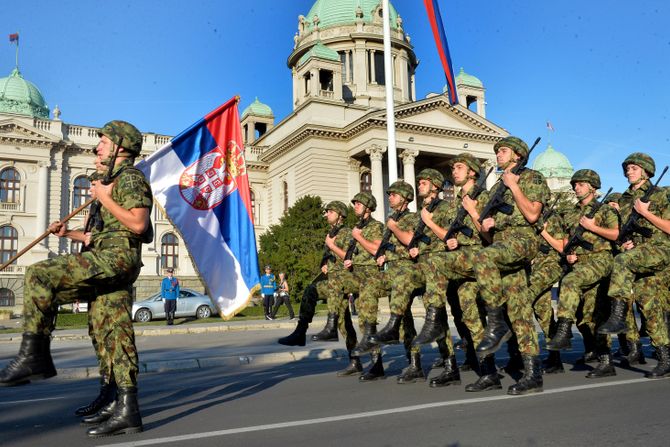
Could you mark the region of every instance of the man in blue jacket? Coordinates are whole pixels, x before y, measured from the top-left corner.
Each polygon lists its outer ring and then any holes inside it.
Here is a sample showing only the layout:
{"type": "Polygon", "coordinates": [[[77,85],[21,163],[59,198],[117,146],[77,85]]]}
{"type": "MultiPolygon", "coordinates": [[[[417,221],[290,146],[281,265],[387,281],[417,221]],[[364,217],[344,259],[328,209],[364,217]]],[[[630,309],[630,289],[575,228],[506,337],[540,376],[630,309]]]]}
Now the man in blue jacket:
{"type": "Polygon", "coordinates": [[[172,325],[177,307],[177,302],[180,292],[179,280],[173,276],[174,270],[171,268],[167,268],[167,277],[162,280],[161,289],[161,296],[164,303],[164,307],[167,321],[167,325],[172,325]]]}
{"type": "Polygon", "coordinates": [[[264,271],[265,269],[265,274],[262,275],[260,279],[261,287],[261,292],[263,296],[263,301],[265,317],[266,320],[273,320],[271,313],[271,311],[274,301],[274,295],[277,290],[277,286],[275,276],[272,272],[272,269],[270,265],[266,265],[264,271]]]}

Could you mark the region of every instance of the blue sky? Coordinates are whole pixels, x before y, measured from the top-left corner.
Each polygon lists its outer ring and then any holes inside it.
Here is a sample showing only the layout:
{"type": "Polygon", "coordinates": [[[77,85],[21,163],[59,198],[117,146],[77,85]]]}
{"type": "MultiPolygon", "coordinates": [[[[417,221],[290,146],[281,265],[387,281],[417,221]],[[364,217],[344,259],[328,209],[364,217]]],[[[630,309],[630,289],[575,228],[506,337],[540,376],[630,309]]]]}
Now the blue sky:
{"type": "MultiPolygon", "coordinates": [[[[278,121],[291,112],[291,77],[285,61],[291,52],[299,14],[306,14],[315,0],[193,1],[162,0],[108,1],[61,0],[57,2],[24,0],[5,9],[0,18],[0,32],[20,32],[20,68],[25,78],[38,85],[50,107],[60,105],[63,121],[99,127],[110,119],[124,119],[135,123],[141,130],[173,135],[237,93],[242,96],[241,110],[257,97],[272,107],[278,121]]],[[[550,139],[554,147],[568,156],[575,169],[592,168],[601,174],[605,190],[611,185],[620,191],[626,186],[619,163],[631,152],[641,150],[653,155],[659,168],[670,163],[670,61],[669,2],[658,0],[625,1],[619,0],[545,2],[534,0],[440,0],[440,4],[456,72],[461,67],[482,80],[486,88],[487,118],[531,143],[537,135],[543,137],[538,153],[550,139]],[[549,136],[545,122],[551,122],[556,130],[549,136]]],[[[440,91],[445,83],[421,0],[394,0],[421,64],[416,72],[417,96],[440,91]]],[[[4,36],[5,44],[0,44],[0,76],[7,76],[14,66],[14,48],[4,36]]]]}

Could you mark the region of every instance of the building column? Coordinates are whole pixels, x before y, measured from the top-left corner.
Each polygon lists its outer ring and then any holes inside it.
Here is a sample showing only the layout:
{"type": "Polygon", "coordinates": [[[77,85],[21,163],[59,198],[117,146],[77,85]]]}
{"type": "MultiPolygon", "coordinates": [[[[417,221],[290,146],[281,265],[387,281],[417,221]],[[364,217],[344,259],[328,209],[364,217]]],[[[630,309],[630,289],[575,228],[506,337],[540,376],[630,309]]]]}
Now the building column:
{"type": "MultiPolygon", "coordinates": [[[[37,207],[37,215],[35,233],[38,235],[43,233],[48,227],[48,194],[49,180],[48,171],[50,163],[46,161],[40,161],[38,164],[38,184],[37,207]]],[[[44,238],[39,244],[46,249],[48,238],[44,238]]]]}
{"type": "Polygon", "coordinates": [[[376,84],[377,82],[376,78],[375,59],[375,51],[376,50],[372,49],[369,51],[370,65],[370,84],[376,84]]]}
{"type": "Polygon", "coordinates": [[[372,193],[379,205],[373,215],[377,220],[384,221],[384,205],[383,170],[382,162],[383,156],[387,149],[383,147],[373,144],[372,146],[366,149],[366,153],[370,155],[371,165],[372,189],[372,193]]]}
{"type": "Polygon", "coordinates": [[[496,159],[487,159],[483,164],[486,173],[490,168],[494,167],[494,172],[487,178],[486,183],[486,187],[488,191],[493,187],[496,182],[498,178],[495,169],[497,167],[497,163],[496,159]]]}
{"type": "MultiPolygon", "coordinates": [[[[403,164],[403,175],[404,181],[411,184],[416,193],[415,176],[415,164],[416,158],[419,154],[419,150],[415,149],[406,149],[402,152],[401,157],[403,164]]],[[[409,204],[408,208],[412,211],[416,211],[417,209],[416,205],[417,201],[415,200],[409,204]]]]}

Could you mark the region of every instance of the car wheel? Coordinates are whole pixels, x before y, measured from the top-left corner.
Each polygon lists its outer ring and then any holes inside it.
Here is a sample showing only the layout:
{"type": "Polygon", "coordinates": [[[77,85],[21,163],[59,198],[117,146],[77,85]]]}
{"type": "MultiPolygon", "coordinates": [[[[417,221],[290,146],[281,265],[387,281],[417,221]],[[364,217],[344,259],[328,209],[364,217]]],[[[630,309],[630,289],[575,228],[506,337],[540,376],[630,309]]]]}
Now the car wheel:
{"type": "Polygon", "coordinates": [[[199,306],[196,312],[196,317],[199,319],[203,319],[208,318],[210,317],[212,312],[211,311],[210,307],[206,305],[199,306]]]}
{"type": "Polygon", "coordinates": [[[152,317],[151,311],[150,310],[145,308],[141,308],[136,312],[135,317],[135,321],[140,322],[142,323],[151,321],[152,317]]]}

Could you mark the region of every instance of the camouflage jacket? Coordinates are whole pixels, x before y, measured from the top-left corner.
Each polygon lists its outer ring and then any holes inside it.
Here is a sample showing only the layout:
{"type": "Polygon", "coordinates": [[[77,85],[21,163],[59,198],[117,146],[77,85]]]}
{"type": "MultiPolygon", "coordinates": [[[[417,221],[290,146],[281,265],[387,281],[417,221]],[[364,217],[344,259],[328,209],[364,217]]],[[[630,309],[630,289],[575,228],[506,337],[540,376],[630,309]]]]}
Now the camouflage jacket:
{"type": "MultiPolygon", "coordinates": [[[[349,242],[351,238],[351,229],[343,225],[338,232],[335,238],[335,242],[336,246],[346,252],[347,247],[349,242]]],[[[330,258],[328,262],[328,271],[332,273],[344,270],[343,260],[331,251],[332,256],[330,258]]]]}
{"type": "MultiPolygon", "coordinates": [[[[430,240],[430,244],[422,241],[418,245],[420,256],[433,252],[443,252],[445,248],[443,241],[426,225],[425,228],[424,233],[430,240]]],[[[450,222],[450,206],[446,201],[441,200],[433,212],[432,219],[434,223],[443,228],[447,227],[450,222]]],[[[420,212],[417,212],[417,225],[421,219],[420,212]]]]}
{"type": "MultiPolygon", "coordinates": [[[[548,218],[546,230],[553,238],[561,240],[568,238],[564,223],[564,218],[556,212],[555,212],[548,218]]],[[[537,258],[552,256],[558,257],[559,253],[540,235],[541,240],[540,249],[538,253],[537,258]]]]}
{"type": "MultiPolygon", "coordinates": [[[[664,219],[670,219],[670,189],[657,187],[655,191],[651,193],[649,200],[649,211],[655,215],[664,219]]],[[[624,224],[627,221],[632,211],[635,200],[642,197],[653,184],[647,180],[641,187],[635,190],[630,187],[623,193],[621,199],[619,200],[621,219],[624,224]]],[[[665,233],[643,218],[639,218],[638,223],[643,227],[652,230],[652,237],[646,238],[637,233],[633,234],[632,240],[636,246],[647,242],[657,244],[670,244],[670,235],[665,233]]]]}
{"type": "MultiPolygon", "coordinates": [[[[383,224],[371,217],[370,217],[369,221],[362,230],[362,234],[363,238],[369,241],[381,240],[383,232],[383,224]]],[[[376,266],[376,261],[373,255],[366,251],[360,243],[356,241],[356,250],[354,253],[352,260],[353,264],[358,265],[365,265],[376,266]]]]}
{"type": "MultiPolygon", "coordinates": [[[[387,261],[409,260],[409,253],[407,247],[401,243],[392,232],[389,241],[395,247],[393,251],[386,251],[386,257],[387,261]]],[[[398,222],[399,228],[403,231],[413,231],[418,223],[419,215],[413,212],[407,212],[402,216],[398,222]]]]}
{"type": "MultiPolygon", "coordinates": [[[[579,221],[581,217],[590,213],[596,202],[595,198],[588,204],[582,207],[579,203],[575,205],[565,213],[565,225],[568,231],[568,239],[572,236],[579,226],[579,221]]],[[[575,254],[580,255],[604,251],[612,251],[612,242],[590,231],[586,230],[583,233],[584,240],[594,245],[592,250],[588,250],[579,245],[574,251],[575,254]]],[[[596,226],[610,229],[618,227],[619,221],[616,211],[611,207],[603,204],[594,216],[596,226]]]]}
{"type": "MultiPolygon", "coordinates": [[[[457,234],[457,239],[459,246],[470,246],[481,245],[482,242],[477,229],[471,217],[467,214],[462,222],[473,231],[471,238],[460,232],[457,234]]],[[[445,229],[448,230],[452,223],[456,218],[458,212],[462,205],[462,200],[466,194],[461,188],[453,200],[449,202],[448,219],[448,223],[445,229]]],[[[481,207],[481,200],[477,205],[481,207]]]]}

